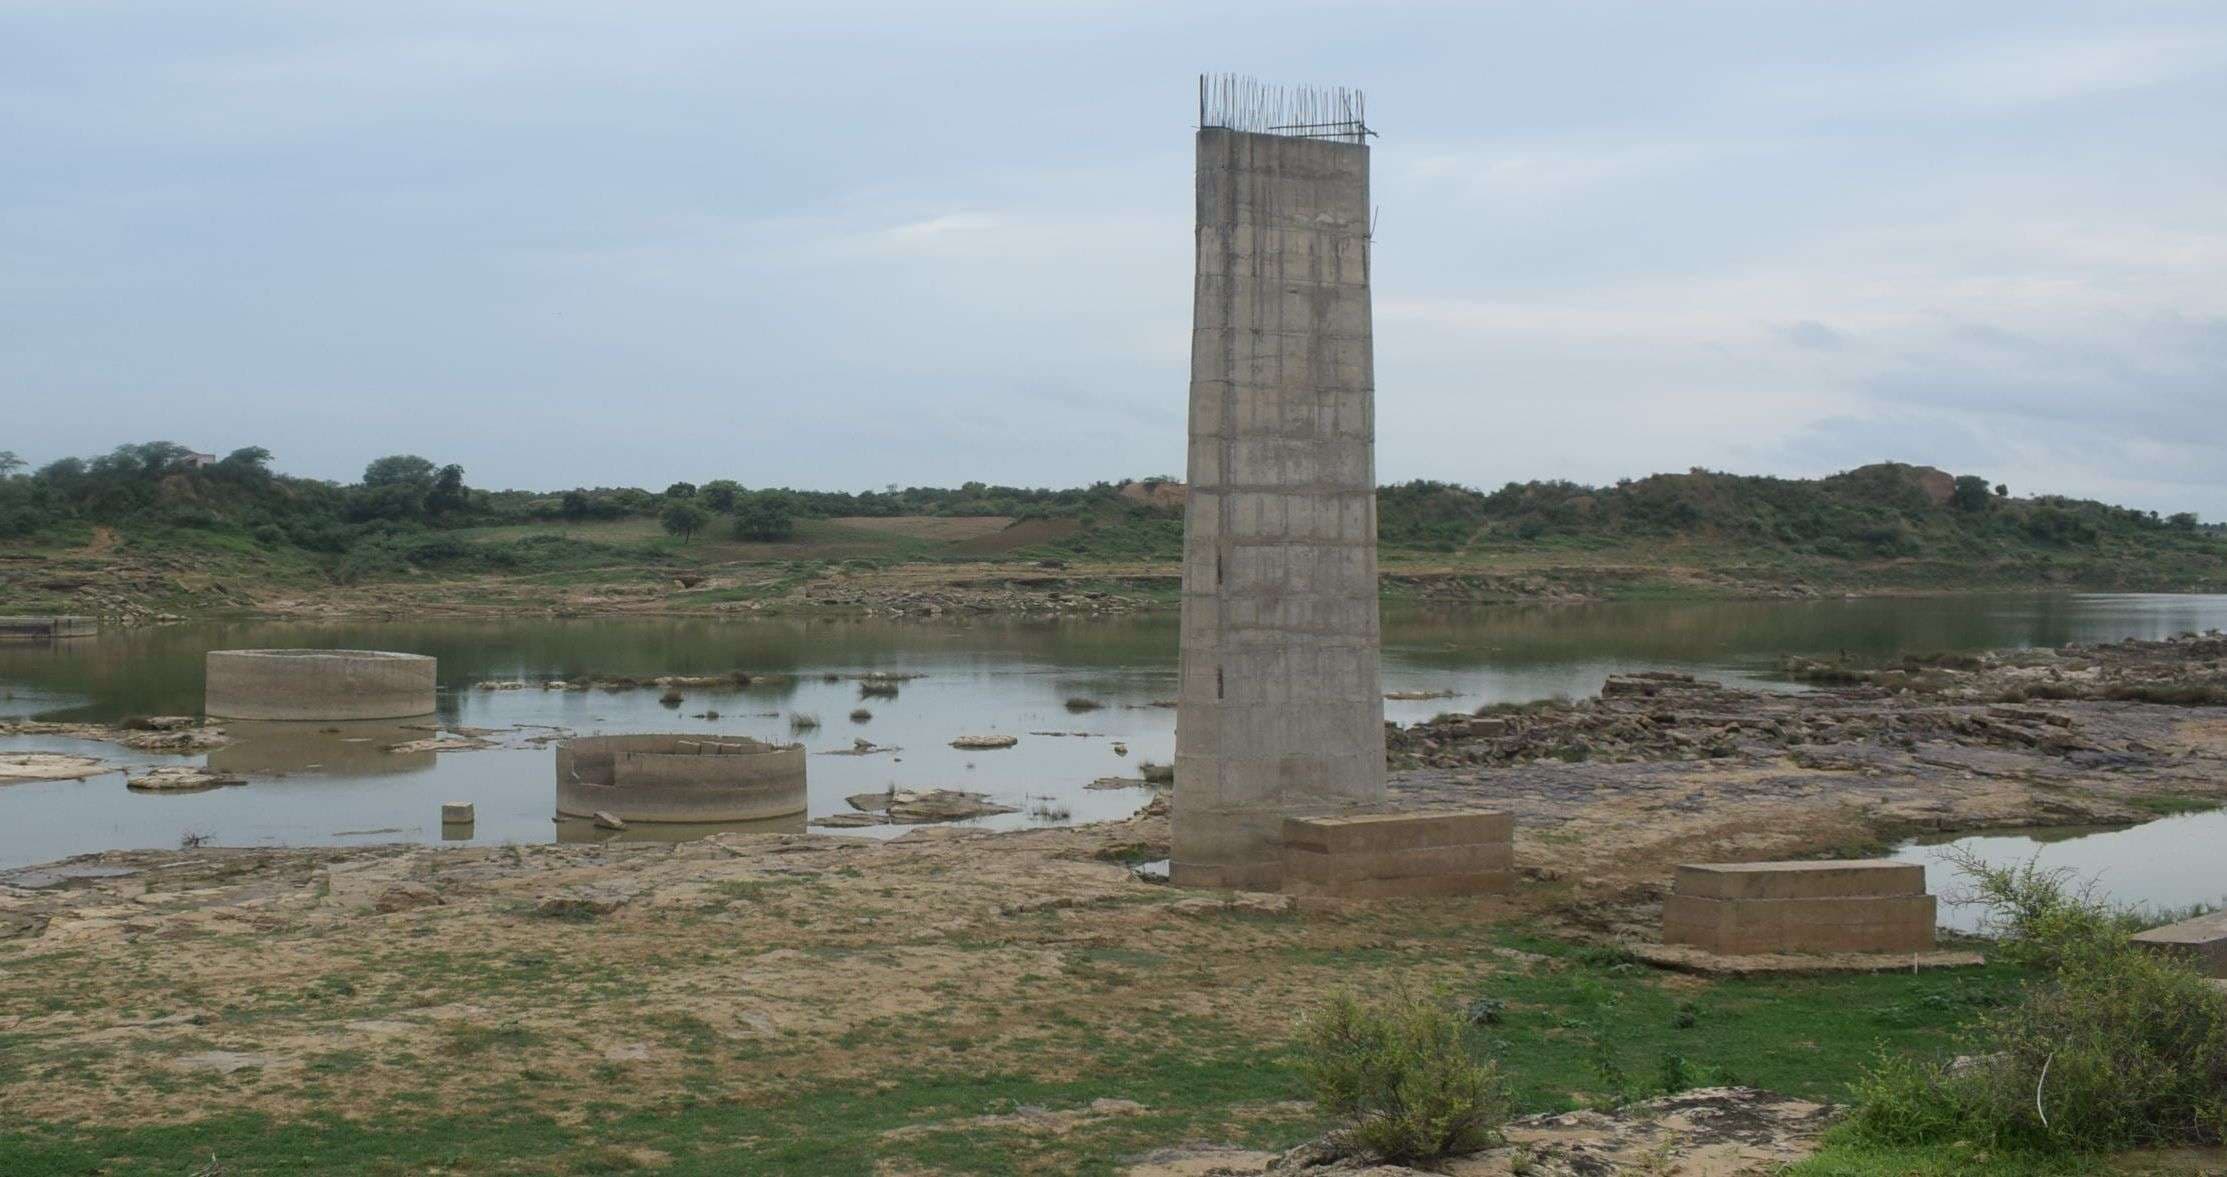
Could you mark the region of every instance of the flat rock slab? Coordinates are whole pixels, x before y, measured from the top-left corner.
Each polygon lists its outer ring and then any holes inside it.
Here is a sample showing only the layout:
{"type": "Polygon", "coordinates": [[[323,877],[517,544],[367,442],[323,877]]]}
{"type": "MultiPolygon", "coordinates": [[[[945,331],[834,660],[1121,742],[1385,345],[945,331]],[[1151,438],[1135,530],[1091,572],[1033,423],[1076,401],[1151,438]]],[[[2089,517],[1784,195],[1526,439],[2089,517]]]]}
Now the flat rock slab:
{"type": "Polygon", "coordinates": [[[76,755],[32,752],[0,754],[0,783],[29,781],[82,779],[115,771],[117,767],[95,757],[76,755]]]}
{"type": "Polygon", "coordinates": [[[1124,1171],[1124,1177],[1300,1177],[1608,1177],[1613,1174],[1674,1173],[1684,1177],[1732,1177],[1777,1172],[1814,1152],[1818,1138],[1839,1116],[1837,1108],[1751,1088],[1701,1088],[1604,1111],[1589,1110],[1518,1117],[1505,1125],[1506,1145],[1433,1161],[1428,1169],[1412,1168],[1353,1153],[1334,1135],[1274,1155],[1221,1146],[1199,1145],[1147,1154],[1124,1171]]]}
{"type": "Polygon", "coordinates": [[[172,1060],[173,1066],[180,1070],[191,1072],[211,1072],[222,1075],[229,1075],[241,1070],[253,1069],[274,1070],[295,1065],[292,1060],[261,1054],[217,1050],[182,1056],[172,1060]]]}
{"type": "Polygon", "coordinates": [[[29,890],[52,890],[90,884],[94,881],[127,877],[141,873],[137,868],[101,865],[58,865],[0,874],[0,885],[29,890]]]}
{"type": "Polygon", "coordinates": [[[939,789],[919,791],[904,790],[853,795],[846,800],[858,813],[829,815],[812,821],[813,826],[839,828],[894,824],[904,825],[946,822],[1016,812],[1016,808],[991,801],[985,795],[960,791],[939,789]]]}
{"type": "Polygon", "coordinates": [[[1877,973],[1971,967],[1986,963],[1976,951],[1936,950],[1917,953],[1830,953],[1720,954],[1685,945],[1643,944],[1629,947],[1634,956],[1649,964],[1676,971],[1715,976],[1747,976],[1846,973],[1877,973]]]}
{"type": "Polygon", "coordinates": [[[135,791],[154,792],[190,792],[246,784],[246,778],[235,774],[191,766],[164,766],[149,769],[127,779],[127,787],[135,791]]]}

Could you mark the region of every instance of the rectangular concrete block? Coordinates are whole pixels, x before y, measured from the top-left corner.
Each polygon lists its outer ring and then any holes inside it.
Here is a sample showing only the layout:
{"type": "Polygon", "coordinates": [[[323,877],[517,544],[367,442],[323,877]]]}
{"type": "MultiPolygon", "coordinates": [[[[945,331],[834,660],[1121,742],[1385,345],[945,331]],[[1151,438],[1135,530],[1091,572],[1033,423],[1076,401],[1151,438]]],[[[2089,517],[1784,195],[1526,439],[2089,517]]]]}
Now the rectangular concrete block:
{"type": "Polygon", "coordinates": [[[1333,885],[1364,880],[1504,872],[1513,870],[1513,846],[1509,841],[1400,850],[1331,853],[1285,843],[1286,878],[1333,885]]]}
{"type": "MultiPolygon", "coordinates": [[[[1496,893],[1510,889],[1513,877],[1512,817],[1484,810],[1415,813],[1337,814],[1285,818],[1281,831],[1284,890],[1293,894],[1355,898],[1384,898],[1496,893]]],[[[1381,763],[1370,754],[1356,754],[1356,759],[1333,770],[1344,773],[1381,771],[1381,763]]]]}
{"type": "Polygon", "coordinates": [[[2219,912],[2133,934],[2130,941],[2142,949],[2183,959],[2207,977],[2227,978],[2227,912],[2219,912]]]}
{"type": "Polygon", "coordinates": [[[1391,851],[1492,843],[1511,843],[1514,823],[1509,813],[1489,811],[1432,812],[1289,818],[1284,821],[1284,843],[1330,854],[1391,851]]]}
{"type": "Polygon", "coordinates": [[[1791,861],[1724,864],[1690,864],[1677,867],[1674,890],[1678,895],[1719,899],[1793,899],[1923,895],[1926,883],[1922,865],[1888,860],[1846,860],[1842,861],[1791,861]]]}
{"type": "Polygon", "coordinates": [[[1936,899],[1929,895],[1870,896],[1787,899],[1721,899],[1674,893],[1665,900],[1662,937],[1665,944],[1685,944],[1721,954],[1864,952],[1921,952],[1933,948],[1936,917],[1936,899]]]}

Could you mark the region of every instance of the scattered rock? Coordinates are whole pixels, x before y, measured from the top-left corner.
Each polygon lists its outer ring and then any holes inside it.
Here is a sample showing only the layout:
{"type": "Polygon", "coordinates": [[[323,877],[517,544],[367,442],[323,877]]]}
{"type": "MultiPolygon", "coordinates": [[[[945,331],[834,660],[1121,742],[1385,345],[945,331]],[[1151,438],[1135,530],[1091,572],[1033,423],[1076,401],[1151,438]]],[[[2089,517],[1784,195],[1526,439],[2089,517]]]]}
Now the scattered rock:
{"type": "Polygon", "coordinates": [[[1123,1172],[1123,1177],[1237,1177],[1265,1173],[1278,1158],[1278,1154],[1223,1145],[1189,1145],[1155,1151],[1144,1155],[1123,1172]]]}
{"type": "Polygon", "coordinates": [[[606,892],[581,892],[540,897],[534,909],[536,915],[549,918],[587,918],[611,914],[624,905],[624,897],[606,892]]]}
{"type": "Polygon", "coordinates": [[[53,890],[86,887],[103,880],[129,877],[140,873],[139,868],[92,864],[57,864],[0,874],[0,885],[27,890],[53,890]]]}
{"type": "Polygon", "coordinates": [[[814,820],[812,824],[823,827],[846,828],[882,824],[922,824],[956,821],[998,814],[1017,812],[1017,808],[990,801],[984,794],[938,789],[920,791],[904,790],[859,794],[846,799],[858,813],[832,815],[814,820]]]}
{"type": "Polygon", "coordinates": [[[115,771],[115,767],[95,757],[76,755],[31,752],[0,754],[0,783],[24,781],[82,779],[115,771]]]}
{"type": "Polygon", "coordinates": [[[1006,735],[971,735],[954,738],[949,745],[955,749],[976,750],[1003,749],[1013,747],[1019,742],[1017,737],[1006,735]]]}
{"type": "Polygon", "coordinates": [[[245,784],[245,777],[194,766],[162,766],[144,770],[127,778],[127,787],[133,790],[155,792],[179,792],[196,791],[245,784]]]}
{"type": "MultiPolygon", "coordinates": [[[[1776,1172],[1814,1152],[1818,1138],[1837,1116],[1837,1108],[1749,1088],[1699,1088],[1610,1110],[1519,1117],[1505,1125],[1507,1145],[1433,1163],[1430,1171],[1380,1163],[1333,1135],[1289,1150],[1260,1172],[1285,1177],[1303,1174],[1340,1174],[1349,1177],[1422,1177],[1426,1172],[1454,1177],[1501,1177],[1515,1172],[1531,1177],[1601,1177],[1623,1173],[1676,1173],[1707,1177],[1776,1172]]],[[[1170,1177],[1181,1170],[1132,1168],[1126,1177],[1170,1177]]]]}
{"type": "Polygon", "coordinates": [[[627,829],[627,822],[607,811],[595,811],[592,816],[594,826],[598,828],[615,831],[623,831],[627,829]]]}
{"type": "Polygon", "coordinates": [[[393,885],[379,894],[373,902],[374,910],[383,913],[393,913],[431,906],[443,905],[446,901],[431,887],[423,883],[405,882],[393,885]]]}
{"type": "Polygon", "coordinates": [[[161,730],[132,732],[121,737],[118,742],[138,750],[170,752],[187,752],[202,751],[226,745],[231,741],[222,728],[201,726],[175,730],[161,730]]]}
{"type": "Polygon", "coordinates": [[[128,717],[118,722],[118,726],[127,730],[163,732],[183,730],[200,726],[200,720],[193,716],[172,715],[162,716],[128,717]]]}
{"type": "Polygon", "coordinates": [[[1750,976],[1909,972],[1982,966],[1985,962],[1980,953],[1943,949],[1919,953],[1806,953],[1723,955],[1711,953],[1687,945],[1640,943],[1625,946],[1638,958],[1659,968],[1708,976],[1750,976]]]}
{"type": "Polygon", "coordinates": [[[831,749],[815,753],[816,755],[839,756],[859,756],[899,752],[901,748],[890,746],[881,746],[863,738],[854,738],[852,745],[849,749],[831,749]]]}
{"type": "Polygon", "coordinates": [[[383,750],[397,754],[407,754],[423,752],[442,752],[476,750],[500,747],[496,742],[483,738],[455,733],[443,733],[431,737],[383,745],[383,750]]]}
{"type": "Polygon", "coordinates": [[[171,1064],[178,1069],[191,1072],[207,1072],[223,1075],[230,1075],[241,1070],[254,1069],[271,1070],[291,1065],[290,1061],[263,1054],[213,1050],[177,1057],[171,1064]]]}
{"type": "Polygon", "coordinates": [[[1255,914],[1282,914],[1294,909],[1294,900],[1288,895],[1265,893],[1241,893],[1226,899],[1207,897],[1182,899],[1168,905],[1169,910],[1186,915],[1215,914],[1230,912],[1241,912],[1255,914]]]}

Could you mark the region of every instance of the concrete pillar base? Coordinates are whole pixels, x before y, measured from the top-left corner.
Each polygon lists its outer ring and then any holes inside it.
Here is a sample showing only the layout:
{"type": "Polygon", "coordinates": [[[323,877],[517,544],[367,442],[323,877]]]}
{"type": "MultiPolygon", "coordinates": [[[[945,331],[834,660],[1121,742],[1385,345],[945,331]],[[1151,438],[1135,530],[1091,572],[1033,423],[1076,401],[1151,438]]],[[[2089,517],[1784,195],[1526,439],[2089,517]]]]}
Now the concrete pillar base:
{"type": "Polygon", "coordinates": [[[1925,892],[1922,866],[1881,859],[1680,865],[1672,895],[1665,900],[1662,937],[1664,944],[1684,944],[1722,955],[1788,953],[1906,953],[1930,951],[1935,943],[1936,899],[1925,892]]]}

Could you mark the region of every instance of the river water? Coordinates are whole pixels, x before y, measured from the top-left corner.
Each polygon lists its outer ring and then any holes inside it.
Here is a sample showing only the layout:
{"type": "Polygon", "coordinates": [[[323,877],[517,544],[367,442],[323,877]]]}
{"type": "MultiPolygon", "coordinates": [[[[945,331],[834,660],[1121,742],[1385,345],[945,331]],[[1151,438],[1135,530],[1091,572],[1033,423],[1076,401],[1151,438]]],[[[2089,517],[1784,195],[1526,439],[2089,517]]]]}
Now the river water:
{"type": "Polygon", "coordinates": [[[2195,903],[2227,907],[2227,866],[2222,865],[2220,849],[2227,844],[2227,809],[2172,816],[2125,828],[2066,827],[1922,840],[1898,848],[1892,857],[1925,865],[1929,891],[1939,898],[1939,924],[1962,931],[1983,931],[1988,914],[1950,858],[1958,852],[1970,854],[1993,867],[2033,864],[2045,871],[2061,873],[2073,890],[2087,888],[2118,905],[2168,913],[2195,903]]]}
{"type": "MultiPolygon", "coordinates": [[[[442,839],[437,809],[444,800],[475,802],[474,841],[500,843],[608,835],[553,822],[553,751],[526,741],[556,729],[584,734],[667,731],[801,740],[809,749],[811,816],[849,811],[845,796],[895,787],[972,789],[1021,810],[979,822],[994,829],[1123,817],[1151,798],[1149,789],[1085,787],[1171,758],[1177,630],[1173,614],[1091,620],[585,619],[329,623],[237,622],[182,625],[35,644],[0,644],[0,715],[91,721],[200,711],[204,652],[239,647],[377,648],[437,656],[441,723],[498,730],[498,749],[397,755],[379,748],[425,732],[231,725],[240,742],[207,758],[250,777],[248,785],[176,796],[127,793],[119,773],[75,781],[0,785],[0,868],[102,849],[174,847],[188,833],[228,846],[442,839]],[[762,677],[746,690],[690,690],[678,708],[661,705],[658,691],[485,690],[480,683],[621,675],[709,675],[740,670],[762,677]],[[860,698],[859,673],[913,674],[894,698],[860,698]],[[948,743],[961,734],[1017,735],[1012,749],[962,752],[948,743]],[[841,756],[861,738],[896,751],[841,756]],[[1069,711],[1069,698],[1096,700],[1097,710],[1069,711]],[[816,717],[817,728],[795,729],[794,716],[816,717]]],[[[1388,718],[1405,722],[1494,702],[1594,693],[1611,672],[1680,669],[1740,682],[1767,682],[1779,656],[1955,651],[2166,635],[2227,625],[2227,596],[2056,595],[1759,602],[1649,602],[1386,611],[1384,681],[1387,692],[1450,692],[1445,697],[1386,702],[1388,718]]],[[[134,765],[201,761],[44,737],[0,738],[0,751],[74,751],[134,765]]],[[[635,826],[627,838],[693,833],[635,826]]]]}

